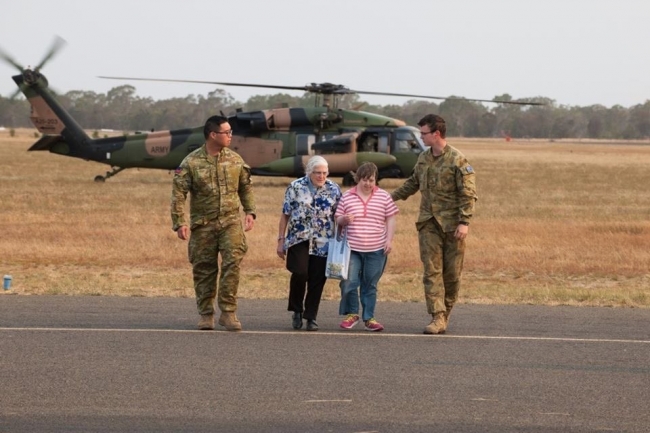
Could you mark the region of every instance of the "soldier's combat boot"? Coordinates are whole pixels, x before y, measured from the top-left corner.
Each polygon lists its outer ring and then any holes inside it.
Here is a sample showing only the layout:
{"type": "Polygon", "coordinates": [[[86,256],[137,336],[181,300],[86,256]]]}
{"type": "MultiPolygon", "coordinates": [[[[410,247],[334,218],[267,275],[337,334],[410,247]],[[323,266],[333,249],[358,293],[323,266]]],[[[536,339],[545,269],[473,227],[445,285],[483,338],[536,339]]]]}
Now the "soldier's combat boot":
{"type": "Polygon", "coordinates": [[[200,320],[197,325],[199,330],[214,330],[215,328],[215,322],[214,315],[212,314],[202,314],[200,320]]]}
{"type": "Polygon", "coordinates": [[[426,334],[444,334],[446,330],[446,324],[445,315],[444,311],[439,313],[435,313],[431,322],[428,326],[426,326],[423,333],[426,334]]]}
{"type": "Polygon", "coordinates": [[[449,318],[451,313],[452,307],[447,307],[447,308],[444,314],[445,318],[445,328],[448,326],[449,322],[449,318]]]}
{"type": "Polygon", "coordinates": [[[219,325],[223,326],[229,331],[240,331],[242,328],[241,324],[236,315],[235,312],[222,312],[218,321],[219,325]]]}

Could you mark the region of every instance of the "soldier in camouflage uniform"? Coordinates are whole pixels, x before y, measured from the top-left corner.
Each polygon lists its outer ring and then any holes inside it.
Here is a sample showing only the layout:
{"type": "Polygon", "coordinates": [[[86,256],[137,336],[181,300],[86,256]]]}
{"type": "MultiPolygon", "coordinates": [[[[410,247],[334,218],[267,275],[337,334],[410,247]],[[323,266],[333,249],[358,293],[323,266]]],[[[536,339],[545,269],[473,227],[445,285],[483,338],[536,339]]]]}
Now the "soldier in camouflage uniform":
{"type": "Polygon", "coordinates": [[[430,148],[420,154],[411,176],[397,189],[391,195],[394,200],[405,199],[419,191],[421,195],[421,201],[419,215],[416,225],[418,232],[420,255],[424,267],[423,282],[428,313],[432,315],[432,321],[424,330],[424,334],[441,334],[446,331],[450,313],[458,297],[468,228],[477,198],[474,170],[462,153],[446,143],[446,126],[444,118],[429,113],[418,122],[423,142],[430,148]]]}
{"type": "Polygon", "coordinates": [[[255,210],[250,168],[238,154],[228,148],[231,142],[232,130],[225,116],[212,116],[206,122],[204,128],[205,144],[185,157],[175,172],[171,200],[171,215],[173,228],[181,240],[189,239],[188,256],[193,268],[193,275],[197,306],[201,318],[198,324],[198,329],[209,330],[215,329],[214,312],[214,301],[217,296],[218,255],[221,254],[221,274],[218,287],[218,306],[221,312],[218,323],[230,331],[241,331],[241,324],[236,315],[238,290],[240,274],[240,264],[248,248],[244,232],[254,228],[255,210]],[[189,225],[184,210],[187,193],[191,193],[189,225]],[[243,230],[240,218],[240,205],[246,213],[243,230]]]}

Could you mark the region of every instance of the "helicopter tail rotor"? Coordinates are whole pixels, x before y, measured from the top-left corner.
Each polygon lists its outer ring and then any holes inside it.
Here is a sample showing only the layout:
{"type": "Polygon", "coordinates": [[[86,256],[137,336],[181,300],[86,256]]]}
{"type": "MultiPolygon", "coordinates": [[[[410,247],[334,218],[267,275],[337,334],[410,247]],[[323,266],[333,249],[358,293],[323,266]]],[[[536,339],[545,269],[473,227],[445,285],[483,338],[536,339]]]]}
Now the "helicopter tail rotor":
{"type": "Polygon", "coordinates": [[[38,71],[44,67],[46,63],[54,57],[66,43],[64,39],[59,36],[55,36],[54,40],[51,47],[43,58],[36,67],[32,68],[26,68],[15,60],[15,59],[1,48],[0,49],[0,58],[15,68],[20,72],[23,73],[28,70],[38,71]]]}
{"type": "MultiPolygon", "coordinates": [[[[36,83],[39,79],[43,79],[47,85],[47,81],[44,76],[40,73],[40,69],[44,67],[46,63],[54,57],[66,43],[64,39],[56,35],[52,45],[43,58],[35,68],[28,67],[26,68],[15,60],[13,57],[0,48],[0,58],[18,70],[21,74],[25,85],[30,86],[36,83]]],[[[8,98],[12,100],[16,98],[21,92],[21,88],[19,88],[8,98]]]]}
{"type": "Polygon", "coordinates": [[[33,69],[38,71],[50,60],[58,53],[59,50],[65,46],[66,42],[64,39],[57,35],[55,37],[51,47],[39,64],[33,69]]]}
{"type": "Polygon", "coordinates": [[[0,58],[18,70],[22,73],[24,69],[22,65],[21,65],[10,56],[10,55],[0,48],[0,58]]]}

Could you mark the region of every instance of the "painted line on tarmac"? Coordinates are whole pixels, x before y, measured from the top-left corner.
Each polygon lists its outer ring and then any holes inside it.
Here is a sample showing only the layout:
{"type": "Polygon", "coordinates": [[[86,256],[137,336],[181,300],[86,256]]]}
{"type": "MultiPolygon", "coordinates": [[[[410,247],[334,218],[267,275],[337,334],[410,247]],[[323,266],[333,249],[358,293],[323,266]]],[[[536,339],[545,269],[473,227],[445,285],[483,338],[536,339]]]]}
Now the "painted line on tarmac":
{"type": "Polygon", "coordinates": [[[230,332],[219,329],[214,331],[196,330],[162,329],[149,329],[145,328],[139,329],[115,328],[54,328],[32,327],[0,327],[0,331],[19,331],[28,332],[32,331],[45,332],[125,332],[174,333],[186,333],[210,335],[216,333],[223,334],[266,335],[325,336],[354,337],[361,338],[410,338],[439,339],[464,339],[487,340],[547,341],[564,342],[611,343],[638,344],[650,344],[650,340],[611,339],[551,337],[507,336],[456,335],[445,334],[441,335],[405,334],[378,332],[353,332],[345,331],[337,332],[275,331],[246,331],[230,332]]]}
{"type": "Polygon", "coordinates": [[[305,403],[351,403],[353,399],[336,399],[332,400],[307,400],[303,402],[305,403]]]}

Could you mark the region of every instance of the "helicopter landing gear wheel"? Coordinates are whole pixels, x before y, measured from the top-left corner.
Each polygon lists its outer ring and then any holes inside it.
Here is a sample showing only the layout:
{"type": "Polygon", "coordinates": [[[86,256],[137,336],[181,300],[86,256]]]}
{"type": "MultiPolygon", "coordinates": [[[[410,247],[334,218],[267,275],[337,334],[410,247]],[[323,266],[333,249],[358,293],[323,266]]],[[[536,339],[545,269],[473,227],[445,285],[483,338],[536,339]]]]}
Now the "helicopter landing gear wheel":
{"type": "Polygon", "coordinates": [[[113,170],[109,172],[106,172],[106,175],[104,176],[99,175],[94,178],[94,181],[97,182],[103,183],[107,179],[115,175],[125,169],[125,167],[113,167],[113,170]]]}
{"type": "Polygon", "coordinates": [[[356,182],[354,180],[354,175],[350,172],[343,176],[342,182],[343,186],[352,186],[356,185],[356,182]]]}
{"type": "Polygon", "coordinates": [[[390,178],[402,178],[406,177],[403,173],[398,165],[395,164],[388,167],[382,168],[384,169],[379,170],[377,182],[377,185],[381,179],[390,178]]]}

